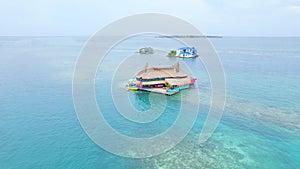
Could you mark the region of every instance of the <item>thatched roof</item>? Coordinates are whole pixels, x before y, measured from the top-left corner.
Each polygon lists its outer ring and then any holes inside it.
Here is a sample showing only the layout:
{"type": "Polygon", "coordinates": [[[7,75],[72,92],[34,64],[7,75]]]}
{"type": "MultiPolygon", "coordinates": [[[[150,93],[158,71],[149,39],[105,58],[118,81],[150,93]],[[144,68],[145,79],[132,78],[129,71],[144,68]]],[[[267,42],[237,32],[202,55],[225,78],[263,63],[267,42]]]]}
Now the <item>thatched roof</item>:
{"type": "Polygon", "coordinates": [[[174,85],[179,86],[183,86],[191,84],[191,79],[193,78],[189,77],[185,77],[187,78],[169,78],[164,80],[172,86],[176,86],[174,85]]]}
{"type": "Polygon", "coordinates": [[[188,74],[181,69],[180,70],[179,63],[177,62],[172,66],[154,67],[148,64],[146,64],[143,70],[138,73],[135,77],[138,78],[142,77],[142,79],[146,79],[163,78],[179,78],[188,77],[188,74]]]}

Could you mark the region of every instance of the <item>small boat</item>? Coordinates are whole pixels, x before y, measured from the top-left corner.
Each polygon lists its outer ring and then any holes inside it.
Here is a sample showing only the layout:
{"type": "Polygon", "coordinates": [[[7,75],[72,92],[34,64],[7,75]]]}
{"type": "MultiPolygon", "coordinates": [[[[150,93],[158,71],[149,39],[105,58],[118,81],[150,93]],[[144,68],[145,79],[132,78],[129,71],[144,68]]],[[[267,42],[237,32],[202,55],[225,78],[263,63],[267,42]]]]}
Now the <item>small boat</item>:
{"type": "Polygon", "coordinates": [[[142,54],[153,54],[154,52],[153,48],[149,47],[144,47],[140,49],[139,48],[139,53],[142,54]]]}
{"type": "Polygon", "coordinates": [[[128,81],[126,87],[127,90],[136,91],[139,89],[138,86],[134,83],[134,79],[133,81],[132,79],[128,81]]]}
{"type": "Polygon", "coordinates": [[[136,87],[127,87],[127,90],[136,91],[139,89],[136,87]]]}

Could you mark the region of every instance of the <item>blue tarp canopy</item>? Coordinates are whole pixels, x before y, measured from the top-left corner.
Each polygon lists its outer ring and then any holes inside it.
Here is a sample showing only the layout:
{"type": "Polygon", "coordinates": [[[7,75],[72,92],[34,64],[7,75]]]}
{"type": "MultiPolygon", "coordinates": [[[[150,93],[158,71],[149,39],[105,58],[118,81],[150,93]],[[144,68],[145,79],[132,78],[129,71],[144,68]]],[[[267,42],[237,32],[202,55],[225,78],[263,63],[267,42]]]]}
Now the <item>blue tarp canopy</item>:
{"type": "Polygon", "coordinates": [[[196,48],[192,47],[182,47],[177,50],[180,50],[180,54],[190,55],[191,54],[197,54],[197,52],[196,48]]]}

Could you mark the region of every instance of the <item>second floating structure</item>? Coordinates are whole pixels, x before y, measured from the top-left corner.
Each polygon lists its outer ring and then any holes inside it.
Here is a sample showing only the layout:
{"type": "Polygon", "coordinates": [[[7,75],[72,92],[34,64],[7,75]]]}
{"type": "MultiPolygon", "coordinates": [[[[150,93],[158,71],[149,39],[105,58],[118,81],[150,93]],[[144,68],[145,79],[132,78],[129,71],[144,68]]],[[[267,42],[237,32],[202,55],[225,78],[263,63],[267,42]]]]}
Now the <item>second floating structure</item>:
{"type": "Polygon", "coordinates": [[[195,47],[183,47],[181,48],[180,48],[176,50],[171,50],[168,55],[169,56],[175,56],[183,58],[193,58],[198,56],[198,55],[197,51],[195,47]]]}

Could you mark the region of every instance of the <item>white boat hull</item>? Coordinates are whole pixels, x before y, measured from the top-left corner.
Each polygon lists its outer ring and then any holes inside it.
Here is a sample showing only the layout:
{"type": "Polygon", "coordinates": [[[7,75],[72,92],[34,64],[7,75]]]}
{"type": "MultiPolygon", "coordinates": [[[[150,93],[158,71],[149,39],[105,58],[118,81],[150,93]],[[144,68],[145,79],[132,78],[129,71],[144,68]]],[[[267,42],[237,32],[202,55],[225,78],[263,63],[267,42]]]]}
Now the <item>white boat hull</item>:
{"type": "Polygon", "coordinates": [[[178,57],[183,58],[193,58],[199,56],[197,55],[178,55],[178,57]]]}

